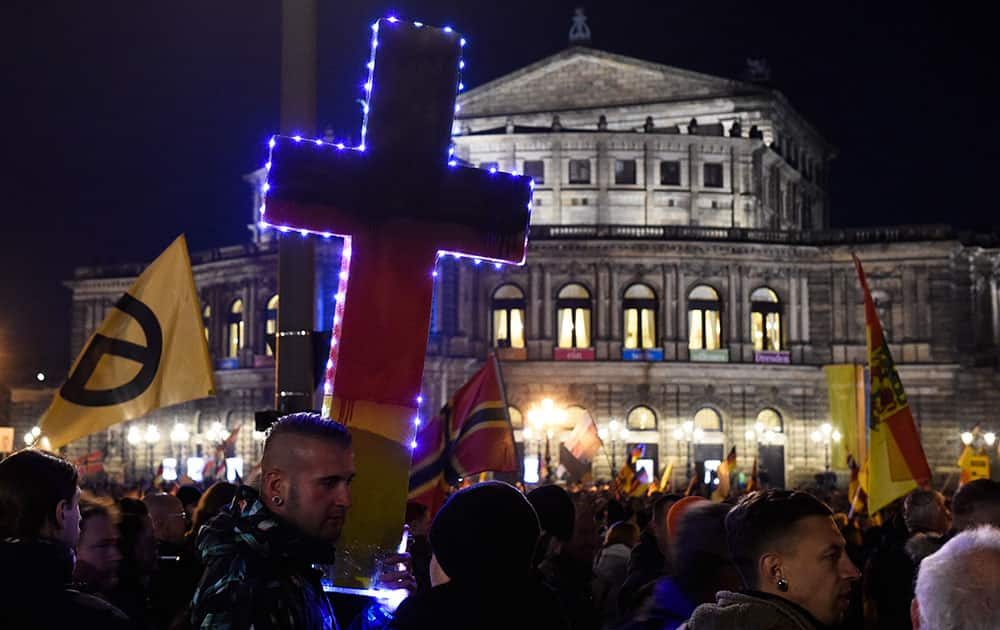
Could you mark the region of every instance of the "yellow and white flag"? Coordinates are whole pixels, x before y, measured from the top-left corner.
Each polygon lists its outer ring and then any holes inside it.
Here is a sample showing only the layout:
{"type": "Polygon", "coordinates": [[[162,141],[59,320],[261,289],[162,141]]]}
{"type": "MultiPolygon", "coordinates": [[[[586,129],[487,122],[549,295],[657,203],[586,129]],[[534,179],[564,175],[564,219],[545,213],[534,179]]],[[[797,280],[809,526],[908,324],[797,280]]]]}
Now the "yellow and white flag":
{"type": "Polygon", "coordinates": [[[119,300],[76,359],[68,377],[39,423],[42,433],[55,448],[123,421],[139,417],[157,408],[214,395],[213,373],[202,323],[200,301],[195,286],[185,239],[182,234],[140,276],[132,286],[119,300]]]}

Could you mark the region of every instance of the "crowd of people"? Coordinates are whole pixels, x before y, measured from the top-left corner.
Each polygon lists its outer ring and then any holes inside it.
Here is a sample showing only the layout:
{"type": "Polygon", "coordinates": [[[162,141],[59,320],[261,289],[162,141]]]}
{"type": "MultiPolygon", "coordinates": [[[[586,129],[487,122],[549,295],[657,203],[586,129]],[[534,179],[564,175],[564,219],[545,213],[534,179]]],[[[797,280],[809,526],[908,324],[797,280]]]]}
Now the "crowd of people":
{"type": "Polygon", "coordinates": [[[1000,484],[985,478],[963,484],[950,498],[930,489],[916,489],[872,518],[843,511],[843,495],[771,489],[748,492],[725,501],[663,493],[623,498],[610,489],[545,485],[526,491],[499,481],[480,482],[455,492],[435,515],[419,504],[408,504],[405,517],[411,538],[409,553],[384,557],[377,587],[409,593],[396,608],[382,600],[361,601],[325,592],[320,566],[334,563],[333,549],[350,514],[354,458],[350,433],[342,426],[306,413],[283,417],[269,430],[257,478],[240,485],[218,482],[203,490],[189,484],[166,493],[152,487],[141,499],[82,486],[76,467],[55,455],[27,448],[0,462],[0,628],[252,628],[395,629],[534,628],[577,630],[911,628],[927,630],[1000,628],[1000,484]]]}

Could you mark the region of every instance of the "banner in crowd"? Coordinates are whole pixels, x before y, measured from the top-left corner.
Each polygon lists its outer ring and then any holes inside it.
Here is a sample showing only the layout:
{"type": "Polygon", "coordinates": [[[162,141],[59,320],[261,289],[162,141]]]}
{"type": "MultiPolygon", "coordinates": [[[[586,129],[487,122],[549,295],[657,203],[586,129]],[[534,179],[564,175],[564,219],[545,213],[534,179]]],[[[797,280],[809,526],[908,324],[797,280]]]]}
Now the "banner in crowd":
{"type": "Polygon", "coordinates": [[[882,330],[881,324],[859,259],[855,256],[854,261],[864,296],[870,381],[869,408],[869,454],[867,474],[868,511],[872,514],[929,480],[931,473],[904,390],[882,330]]]}
{"type": "Polygon", "coordinates": [[[138,278],[131,287],[117,302],[76,359],[68,377],[39,423],[43,436],[48,438],[53,449],[123,421],[138,418],[155,409],[214,395],[213,373],[201,316],[201,303],[195,286],[184,235],[175,240],[138,278]]]}
{"type": "Polygon", "coordinates": [[[866,460],[868,447],[866,382],[864,365],[839,364],[823,366],[828,388],[828,396],[831,419],[831,425],[843,435],[841,441],[831,444],[831,460],[837,468],[846,464],[848,456],[852,456],[856,461],[862,462],[866,460]]]}
{"type": "Polygon", "coordinates": [[[425,504],[433,515],[444,502],[449,486],[458,485],[458,477],[464,477],[485,471],[514,472],[519,470],[506,398],[501,381],[498,362],[492,354],[483,367],[472,376],[451,398],[441,411],[422,427],[417,436],[417,445],[413,453],[409,482],[409,500],[425,504]]]}

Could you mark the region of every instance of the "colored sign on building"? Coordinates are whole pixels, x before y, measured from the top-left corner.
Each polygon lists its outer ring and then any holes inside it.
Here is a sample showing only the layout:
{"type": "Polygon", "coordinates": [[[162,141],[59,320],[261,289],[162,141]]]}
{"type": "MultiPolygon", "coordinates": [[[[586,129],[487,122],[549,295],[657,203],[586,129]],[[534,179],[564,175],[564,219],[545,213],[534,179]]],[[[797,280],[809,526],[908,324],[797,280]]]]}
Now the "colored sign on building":
{"type": "Polygon", "coordinates": [[[655,348],[651,349],[624,349],[622,352],[622,358],[626,361],[663,361],[663,350],[660,348],[655,348]]]}
{"type": "Polygon", "coordinates": [[[754,362],[758,364],[790,364],[790,353],[786,351],[754,351],[754,362]]]}
{"type": "Polygon", "coordinates": [[[591,361],[595,359],[595,350],[592,348],[584,348],[580,349],[570,348],[556,348],[554,351],[554,359],[558,361],[591,361]]]}

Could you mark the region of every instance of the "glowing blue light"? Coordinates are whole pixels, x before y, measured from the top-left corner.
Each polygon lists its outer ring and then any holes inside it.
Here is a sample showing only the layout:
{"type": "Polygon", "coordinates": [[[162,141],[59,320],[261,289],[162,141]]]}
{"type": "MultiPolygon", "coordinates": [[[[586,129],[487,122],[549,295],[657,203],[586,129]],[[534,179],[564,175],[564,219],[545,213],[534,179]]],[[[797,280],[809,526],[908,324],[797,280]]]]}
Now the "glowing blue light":
{"type": "Polygon", "coordinates": [[[475,266],[479,266],[481,263],[482,262],[481,259],[476,258],[475,260],[474,258],[474,264],[475,266]]]}
{"type": "Polygon", "coordinates": [[[373,23],[372,23],[371,27],[373,31],[373,32],[377,33],[379,28],[379,25],[377,21],[373,23]]]}
{"type": "Polygon", "coordinates": [[[332,369],[333,365],[333,363],[332,359],[328,359],[327,363],[326,364],[326,369],[332,369]]]}
{"type": "Polygon", "coordinates": [[[461,107],[461,105],[457,103],[456,102],[454,110],[456,114],[457,113],[460,111],[461,107]]]}
{"type": "Polygon", "coordinates": [[[452,27],[448,26],[446,26],[443,28],[444,32],[449,33],[453,32],[453,31],[452,27]]]}
{"type": "Polygon", "coordinates": [[[267,193],[270,189],[270,184],[266,182],[261,187],[262,192],[267,193]]]}
{"type": "Polygon", "coordinates": [[[372,43],[372,48],[373,50],[377,48],[378,44],[378,42],[377,38],[373,38],[372,43]]]}
{"type": "Polygon", "coordinates": [[[341,271],[338,276],[340,280],[347,280],[348,276],[348,272],[344,271],[341,271]]]}
{"type": "Polygon", "coordinates": [[[362,104],[362,109],[365,114],[368,114],[369,110],[369,107],[367,103],[363,103],[365,104],[362,104]]]}
{"type": "Polygon", "coordinates": [[[448,162],[448,166],[453,167],[457,166],[457,161],[455,160],[451,160],[448,162]]]}
{"type": "Polygon", "coordinates": [[[295,142],[300,142],[302,139],[303,138],[299,135],[296,135],[292,137],[295,142]]]}
{"type": "Polygon", "coordinates": [[[431,272],[433,273],[431,274],[434,278],[438,277],[438,273],[436,270],[431,272]]]}
{"type": "Polygon", "coordinates": [[[328,232],[325,232],[321,234],[323,238],[328,239],[332,237],[333,236],[332,234],[328,232]]]}
{"type": "Polygon", "coordinates": [[[302,237],[304,237],[308,235],[308,230],[304,229],[300,229],[299,232],[302,237]]]}
{"type": "Polygon", "coordinates": [[[459,69],[464,69],[465,65],[465,64],[464,60],[460,60],[459,65],[459,69]]]}
{"type": "Polygon", "coordinates": [[[467,42],[465,38],[464,37],[460,39],[460,44],[463,48],[465,46],[467,42]]]}
{"type": "Polygon", "coordinates": [[[492,174],[496,174],[497,172],[497,168],[495,167],[491,167],[488,171],[492,174]]]}
{"type": "Polygon", "coordinates": [[[374,61],[371,61],[367,63],[366,66],[370,71],[373,70],[374,70],[374,65],[375,67],[374,61]]]}
{"type": "Polygon", "coordinates": [[[535,182],[533,178],[529,181],[529,188],[532,190],[534,190],[535,186],[535,182]]]}
{"type": "Polygon", "coordinates": [[[269,171],[271,169],[272,163],[271,161],[267,161],[265,165],[265,169],[269,171]]]}
{"type": "Polygon", "coordinates": [[[421,425],[421,419],[418,417],[414,419],[414,424],[416,427],[420,427],[421,425]]]}
{"type": "Polygon", "coordinates": [[[269,140],[268,144],[269,148],[273,149],[276,145],[276,141],[274,137],[273,137],[269,140]]]}
{"type": "Polygon", "coordinates": [[[454,154],[454,145],[451,145],[449,148],[449,156],[455,155],[454,154]]]}
{"type": "Polygon", "coordinates": [[[417,442],[415,439],[410,442],[410,448],[412,449],[416,449],[417,447],[417,442]]]}
{"type": "Polygon", "coordinates": [[[366,145],[362,143],[357,148],[358,151],[364,152],[366,149],[366,145]]]}
{"type": "Polygon", "coordinates": [[[389,21],[389,22],[394,24],[398,22],[399,21],[398,18],[394,16],[391,16],[386,19],[389,21]]]}
{"type": "Polygon", "coordinates": [[[324,143],[322,139],[316,139],[314,141],[317,146],[322,146],[324,143]]]}
{"type": "Polygon", "coordinates": [[[370,92],[371,91],[373,86],[371,81],[367,81],[363,86],[366,92],[370,92]]]}
{"type": "Polygon", "coordinates": [[[263,221],[259,221],[258,224],[257,224],[260,229],[265,229],[269,226],[268,225],[267,223],[263,221]]]}
{"type": "Polygon", "coordinates": [[[500,270],[501,269],[503,265],[500,263],[494,263],[495,268],[498,270],[500,270]]]}
{"type": "Polygon", "coordinates": [[[266,205],[262,204],[259,209],[260,214],[262,215],[265,213],[266,209],[266,205]]]}
{"type": "Polygon", "coordinates": [[[424,26],[425,25],[421,22],[414,22],[413,25],[419,28],[424,26]]]}
{"type": "Polygon", "coordinates": [[[335,145],[337,149],[342,150],[346,147],[345,146],[343,143],[338,143],[335,145]]]}
{"type": "Polygon", "coordinates": [[[286,233],[290,231],[290,228],[287,226],[280,226],[279,229],[281,232],[286,233]]]}
{"type": "Polygon", "coordinates": [[[458,90],[461,91],[465,90],[464,89],[464,83],[460,82],[458,86],[458,90]]]}
{"type": "Polygon", "coordinates": [[[422,395],[418,395],[416,400],[417,400],[418,405],[422,403],[424,399],[423,399],[422,395]]]}

